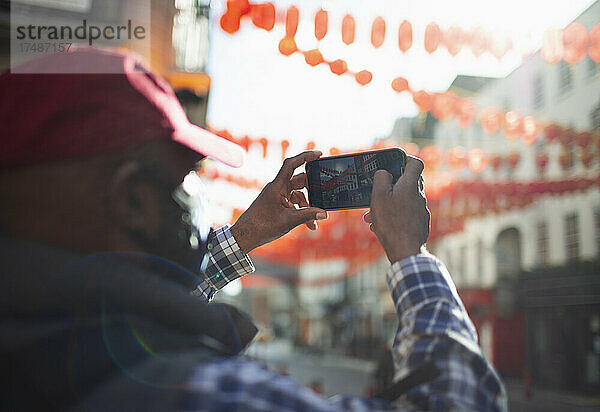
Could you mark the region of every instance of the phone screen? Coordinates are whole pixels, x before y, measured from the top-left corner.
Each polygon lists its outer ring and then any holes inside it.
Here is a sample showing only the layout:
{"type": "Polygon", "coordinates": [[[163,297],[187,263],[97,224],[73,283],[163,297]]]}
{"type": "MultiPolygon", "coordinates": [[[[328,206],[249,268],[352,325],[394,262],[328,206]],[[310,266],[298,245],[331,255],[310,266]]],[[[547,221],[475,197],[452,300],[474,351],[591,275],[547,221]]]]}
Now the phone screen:
{"type": "Polygon", "coordinates": [[[405,154],[400,148],[382,150],[366,152],[323,158],[307,163],[306,170],[308,181],[308,190],[309,202],[311,206],[328,210],[362,208],[366,208],[370,206],[373,178],[376,171],[381,169],[386,170],[393,176],[394,184],[404,171],[406,159],[405,154]]]}

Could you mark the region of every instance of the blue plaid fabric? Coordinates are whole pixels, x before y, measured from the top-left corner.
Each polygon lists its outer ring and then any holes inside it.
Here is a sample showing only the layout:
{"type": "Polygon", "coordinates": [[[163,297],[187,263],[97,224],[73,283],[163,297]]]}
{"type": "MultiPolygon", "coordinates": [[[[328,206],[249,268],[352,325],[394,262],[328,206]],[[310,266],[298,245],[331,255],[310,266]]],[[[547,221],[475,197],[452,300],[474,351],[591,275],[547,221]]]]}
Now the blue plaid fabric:
{"type": "MultiPolygon", "coordinates": [[[[191,393],[183,400],[182,410],[239,411],[342,411],[415,410],[506,411],[507,407],[505,390],[497,374],[485,358],[478,344],[476,331],[458,295],[451,277],[444,265],[432,255],[424,253],[404,259],[393,264],[385,276],[395,304],[399,324],[392,348],[396,372],[395,380],[404,378],[428,362],[434,362],[440,373],[437,378],[410,390],[393,405],[381,400],[345,395],[327,399],[303,387],[291,378],[270,371],[261,364],[241,357],[215,360],[198,366],[189,383],[191,393]]],[[[228,227],[215,231],[210,270],[210,284],[199,287],[197,294],[209,299],[228,282],[254,270],[251,261],[241,253],[228,227]]]]}

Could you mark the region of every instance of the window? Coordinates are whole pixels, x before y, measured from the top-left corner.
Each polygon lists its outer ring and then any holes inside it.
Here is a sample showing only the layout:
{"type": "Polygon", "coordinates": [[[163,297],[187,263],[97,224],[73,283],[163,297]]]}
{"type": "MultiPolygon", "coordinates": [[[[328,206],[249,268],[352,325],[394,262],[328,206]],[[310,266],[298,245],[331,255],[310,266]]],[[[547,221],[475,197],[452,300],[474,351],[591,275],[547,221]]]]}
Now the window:
{"type": "Polygon", "coordinates": [[[543,80],[541,75],[537,75],[534,80],[533,85],[533,105],[535,109],[539,109],[543,107],[544,103],[543,80]]]}
{"type": "Polygon", "coordinates": [[[559,77],[559,93],[560,95],[564,94],[572,89],[573,85],[573,77],[572,70],[569,64],[562,60],[558,63],[559,77]]]}
{"type": "Polygon", "coordinates": [[[565,222],[565,228],[566,254],[567,260],[574,260],[578,258],[579,254],[579,242],[578,217],[576,214],[566,215],[565,222]]]}
{"type": "Polygon", "coordinates": [[[594,210],[594,219],[596,247],[596,253],[599,257],[600,255],[600,208],[594,210]]]}
{"type": "Polygon", "coordinates": [[[479,279],[483,279],[484,275],[483,273],[484,271],[484,253],[485,255],[483,242],[481,239],[477,241],[476,251],[477,253],[477,271],[476,275],[479,279]]]}
{"type": "Polygon", "coordinates": [[[538,222],[536,230],[536,237],[538,256],[537,263],[541,266],[546,266],[548,263],[549,248],[548,227],[546,222],[538,222]]]}
{"type": "Polygon", "coordinates": [[[593,77],[597,75],[598,73],[598,63],[597,63],[594,61],[588,56],[588,57],[586,60],[587,65],[588,69],[588,73],[589,77],[593,77]]]}
{"type": "Polygon", "coordinates": [[[458,277],[459,277],[458,273],[456,273],[454,265],[454,257],[453,252],[450,248],[447,252],[446,257],[446,266],[451,276],[455,283],[455,284],[460,282],[459,281],[458,277]]]}
{"type": "Polygon", "coordinates": [[[591,112],[590,115],[590,122],[593,130],[600,129],[600,100],[599,102],[591,112]]]}
{"type": "Polygon", "coordinates": [[[462,285],[461,286],[467,283],[468,283],[466,274],[467,266],[467,249],[465,245],[464,245],[460,247],[459,252],[459,259],[458,270],[460,273],[460,278],[462,281],[462,285]]]}
{"type": "Polygon", "coordinates": [[[175,52],[176,65],[178,69],[190,72],[201,72],[205,70],[209,47],[209,1],[205,0],[176,0],[175,5],[178,13],[174,16],[172,34],[172,41],[175,52]]]}

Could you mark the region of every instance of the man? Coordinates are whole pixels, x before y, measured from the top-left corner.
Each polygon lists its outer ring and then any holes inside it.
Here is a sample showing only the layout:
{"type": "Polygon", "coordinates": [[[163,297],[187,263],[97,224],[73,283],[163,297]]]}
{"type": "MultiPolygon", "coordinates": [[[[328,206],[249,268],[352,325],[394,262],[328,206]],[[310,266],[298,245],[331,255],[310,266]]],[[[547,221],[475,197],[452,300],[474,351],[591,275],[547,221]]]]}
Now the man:
{"type": "MultiPolygon", "coordinates": [[[[242,157],[235,146],[189,124],[166,82],[146,70],[130,55],[84,50],[30,64],[63,68],[124,67],[121,75],[5,75],[0,78],[0,122],[8,133],[3,133],[0,160],[0,197],[3,207],[0,219],[3,303],[0,329],[3,386],[2,409],[161,410],[376,410],[393,408],[388,401],[347,396],[328,401],[290,379],[269,371],[258,364],[237,355],[257,332],[244,314],[231,307],[206,303],[229,281],[254,271],[247,253],[304,223],[315,230],[315,220],[327,218],[326,211],[310,207],[301,191],[306,184],[305,174],[294,174],[298,167],[321,156],[319,152],[306,152],[286,160],[278,174],[233,226],[206,232],[205,214],[182,210],[171,194],[182,204],[204,205],[196,192],[177,185],[204,154],[231,165],[239,165],[242,157]]],[[[399,327],[393,350],[399,380],[432,365],[437,373],[404,392],[399,402],[406,407],[420,409],[501,410],[507,408],[501,382],[478,348],[476,334],[444,265],[421,250],[428,236],[429,216],[420,178],[422,161],[410,157],[404,174],[394,186],[387,171],[376,172],[371,209],[365,216],[393,264],[386,276],[398,311],[399,327]]]]}

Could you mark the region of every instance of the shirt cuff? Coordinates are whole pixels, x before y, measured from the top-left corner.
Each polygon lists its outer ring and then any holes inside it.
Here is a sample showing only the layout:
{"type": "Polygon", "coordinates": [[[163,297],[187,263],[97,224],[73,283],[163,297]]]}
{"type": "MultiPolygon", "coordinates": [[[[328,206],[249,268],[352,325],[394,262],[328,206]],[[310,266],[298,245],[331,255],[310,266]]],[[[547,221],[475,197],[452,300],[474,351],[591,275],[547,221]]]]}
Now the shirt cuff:
{"type": "Polygon", "coordinates": [[[226,225],[210,233],[207,246],[209,255],[209,261],[205,273],[205,279],[192,294],[205,296],[207,300],[211,299],[215,292],[221,289],[230,282],[240,277],[254,272],[255,268],[249,257],[243,253],[231,232],[229,225],[226,225]]]}

